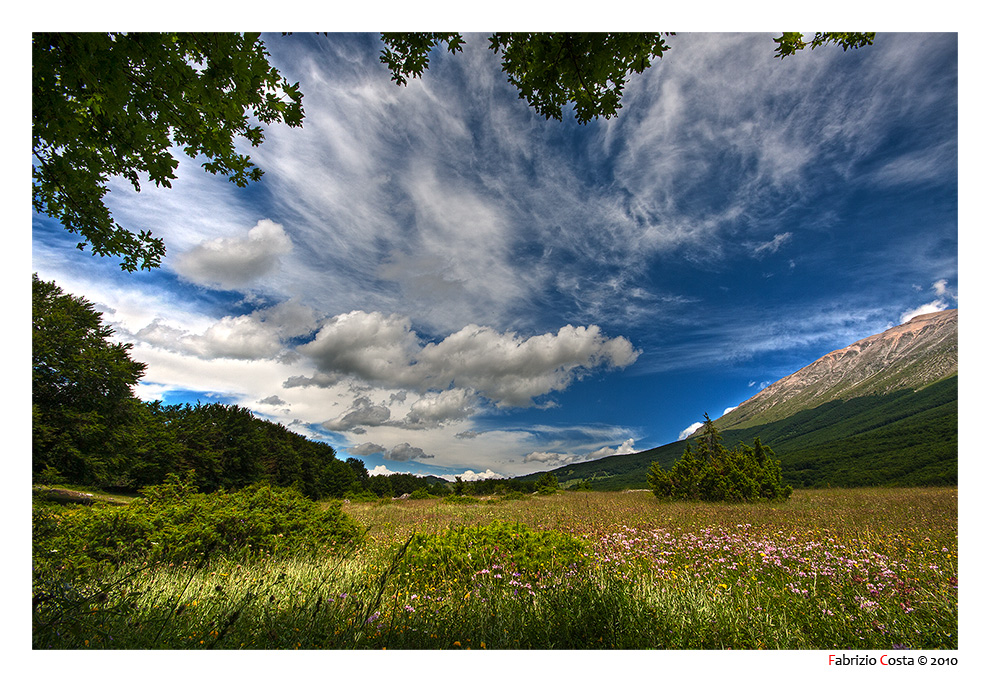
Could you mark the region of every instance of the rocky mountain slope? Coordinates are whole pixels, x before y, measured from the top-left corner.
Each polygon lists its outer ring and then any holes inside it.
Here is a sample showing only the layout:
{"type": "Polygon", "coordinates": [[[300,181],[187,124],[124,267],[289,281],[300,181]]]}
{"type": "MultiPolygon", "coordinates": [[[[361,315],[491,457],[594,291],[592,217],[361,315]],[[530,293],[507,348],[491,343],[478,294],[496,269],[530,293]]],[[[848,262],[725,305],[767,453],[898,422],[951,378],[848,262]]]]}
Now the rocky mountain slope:
{"type": "Polygon", "coordinates": [[[834,400],[846,400],[865,396],[886,395],[905,389],[917,389],[958,373],[958,309],[953,309],[918,316],[905,323],[827,354],[810,365],[776,382],[716,421],[719,429],[740,429],[779,420],[834,400]]]}

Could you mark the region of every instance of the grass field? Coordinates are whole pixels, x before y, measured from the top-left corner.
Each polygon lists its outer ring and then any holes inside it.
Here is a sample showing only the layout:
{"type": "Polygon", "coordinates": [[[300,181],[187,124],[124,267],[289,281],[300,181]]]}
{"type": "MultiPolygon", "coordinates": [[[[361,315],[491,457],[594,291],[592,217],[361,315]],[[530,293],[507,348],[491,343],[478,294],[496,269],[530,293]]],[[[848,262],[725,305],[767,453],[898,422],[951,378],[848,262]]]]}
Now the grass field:
{"type": "Polygon", "coordinates": [[[648,492],[582,492],[457,504],[434,499],[345,504],[345,512],[368,529],[363,546],[344,555],[330,553],[314,557],[266,555],[240,561],[214,560],[166,565],[127,564],[86,582],[61,584],[59,595],[35,608],[34,648],[195,649],[478,649],[957,649],[958,512],[956,488],[877,489],[798,490],[788,502],[773,505],[660,503],[648,492]]]}

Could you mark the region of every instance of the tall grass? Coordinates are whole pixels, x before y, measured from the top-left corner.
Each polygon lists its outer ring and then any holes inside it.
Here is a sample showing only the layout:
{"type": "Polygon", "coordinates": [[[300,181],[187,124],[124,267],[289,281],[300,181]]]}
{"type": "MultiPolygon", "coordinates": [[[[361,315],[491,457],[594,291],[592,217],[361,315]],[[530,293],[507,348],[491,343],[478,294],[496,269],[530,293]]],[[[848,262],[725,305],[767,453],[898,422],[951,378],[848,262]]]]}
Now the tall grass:
{"type": "Polygon", "coordinates": [[[657,502],[649,493],[572,493],[500,502],[491,500],[472,505],[447,505],[435,500],[350,504],[345,511],[369,530],[366,544],[347,553],[302,557],[276,555],[244,561],[209,560],[198,565],[123,565],[80,584],[66,585],[35,608],[35,648],[305,649],[328,648],[485,649],[622,648],[733,649],[904,648],[947,649],[957,648],[957,518],[955,489],[796,491],[789,502],[775,505],[725,505],[657,502]],[[537,531],[554,531],[581,540],[582,561],[574,561],[572,546],[564,562],[509,544],[552,541],[537,531]],[[520,524],[516,540],[497,533],[467,535],[449,530],[465,527],[502,528],[494,523],[520,524]],[[425,546],[471,554],[455,568],[422,553],[425,546]],[[409,542],[414,535],[434,537],[432,543],[409,542]]]}

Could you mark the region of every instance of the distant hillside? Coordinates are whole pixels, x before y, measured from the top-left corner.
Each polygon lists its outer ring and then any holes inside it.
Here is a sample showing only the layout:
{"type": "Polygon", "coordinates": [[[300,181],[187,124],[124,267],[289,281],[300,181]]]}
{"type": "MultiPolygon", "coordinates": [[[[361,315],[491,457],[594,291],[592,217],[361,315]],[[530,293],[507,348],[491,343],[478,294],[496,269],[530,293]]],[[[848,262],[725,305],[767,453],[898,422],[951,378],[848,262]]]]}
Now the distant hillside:
{"type": "MultiPolygon", "coordinates": [[[[957,483],[958,429],[958,318],[957,309],[915,317],[906,323],[833,352],[767,388],[715,422],[728,448],[741,441],[750,445],[755,437],[771,447],[781,461],[785,481],[797,487],[883,485],[940,485],[957,483]]],[[[653,460],[668,467],[682,455],[685,443],[679,441],[639,453],[621,455],[560,467],[553,472],[564,487],[588,479],[594,489],[609,490],[647,487],[646,471],[653,460]]]]}

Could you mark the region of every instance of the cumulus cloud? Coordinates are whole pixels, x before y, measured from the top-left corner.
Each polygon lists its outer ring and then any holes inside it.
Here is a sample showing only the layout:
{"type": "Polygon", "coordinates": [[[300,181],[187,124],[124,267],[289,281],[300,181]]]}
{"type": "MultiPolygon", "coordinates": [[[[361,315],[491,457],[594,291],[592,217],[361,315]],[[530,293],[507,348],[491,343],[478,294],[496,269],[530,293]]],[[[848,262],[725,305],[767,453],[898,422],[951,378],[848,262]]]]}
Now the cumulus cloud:
{"type": "Polygon", "coordinates": [[[439,477],[452,482],[458,477],[463,481],[473,481],[506,478],[503,475],[488,469],[484,472],[477,473],[469,469],[460,474],[446,474],[439,477]]]}
{"type": "Polygon", "coordinates": [[[699,429],[705,425],[699,422],[696,422],[691,425],[682,431],[680,433],[677,440],[684,440],[690,436],[699,429]]]}
{"type": "Polygon", "coordinates": [[[384,454],[385,459],[396,461],[409,461],[413,459],[431,459],[435,456],[425,453],[421,448],[413,446],[406,442],[404,442],[393,447],[384,454]]]}
{"type": "Polygon", "coordinates": [[[474,414],[476,398],[472,390],[460,389],[453,389],[437,393],[430,393],[413,403],[404,421],[405,425],[409,428],[431,428],[450,421],[462,420],[474,414]]]}
{"type": "Polygon", "coordinates": [[[614,448],[610,447],[604,447],[588,454],[584,459],[589,460],[593,460],[616,455],[630,454],[636,452],[635,444],[633,438],[629,438],[620,445],[614,448]]]}
{"type": "Polygon", "coordinates": [[[409,318],[396,315],[387,315],[377,312],[354,311],[336,316],[322,326],[313,341],[299,348],[300,352],[315,360],[321,372],[320,379],[325,386],[349,377],[381,384],[400,384],[409,382],[410,365],[419,345],[419,339],[412,330],[409,318]]]}
{"type": "Polygon", "coordinates": [[[360,427],[373,426],[380,426],[388,422],[391,416],[389,408],[383,405],[374,405],[368,397],[359,397],[354,400],[350,410],[335,418],[323,422],[322,426],[332,431],[347,431],[364,432],[356,430],[360,427]]]}
{"type": "Polygon", "coordinates": [[[421,448],[413,446],[407,442],[400,443],[391,448],[388,448],[373,442],[365,442],[348,449],[350,454],[359,456],[382,455],[385,459],[393,461],[406,462],[415,459],[433,459],[434,455],[428,454],[421,448]]]}
{"type": "Polygon", "coordinates": [[[532,452],[523,458],[523,463],[537,463],[542,464],[551,469],[573,463],[581,459],[576,455],[563,453],[545,452],[532,452]]]}
{"type": "Polygon", "coordinates": [[[353,455],[366,456],[383,453],[387,450],[383,446],[370,442],[366,442],[349,448],[349,452],[353,455]]]}
{"type": "Polygon", "coordinates": [[[280,257],[292,251],[292,242],[281,225],[270,220],[262,219],[243,237],[219,238],[202,242],[190,250],[175,256],[173,267],[182,278],[207,287],[228,290],[241,288],[274,271],[280,262],[280,257]]]}
{"type": "Polygon", "coordinates": [[[523,457],[523,463],[537,463],[549,468],[555,468],[575,463],[595,460],[615,455],[630,454],[636,452],[635,442],[632,437],[615,447],[605,446],[584,455],[544,451],[535,451],[523,457]]]}
{"type": "Polygon", "coordinates": [[[270,307],[257,309],[248,315],[226,316],[210,325],[201,333],[194,333],[157,318],[136,332],[128,335],[129,339],[168,351],[207,359],[224,358],[245,360],[276,359],[290,361],[296,356],[285,343],[293,338],[311,333],[317,326],[317,316],[313,310],[295,301],[287,301],[270,307]]]}
{"type": "Polygon", "coordinates": [[[470,413],[467,398],[474,393],[502,407],[532,406],[534,398],[565,389],[577,378],[597,368],[622,368],[635,362],[640,352],[624,337],[608,338],[595,326],[563,326],[558,332],[523,338],[512,332],[500,333],[491,328],[471,324],[435,343],[423,344],[406,317],[355,311],[334,317],[324,324],[313,341],[297,350],[314,361],[319,371],[312,382],[330,385],[347,377],[382,386],[411,389],[424,393],[437,390],[443,393],[420,402],[418,411],[425,417],[432,415],[466,416],[470,413]]]}
{"type": "Polygon", "coordinates": [[[272,395],[257,401],[262,404],[277,406],[285,405],[289,403],[287,403],[276,395],[272,395]]]}
{"type": "Polygon", "coordinates": [[[277,330],[266,326],[253,316],[226,316],[209,327],[201,334],[194,334],[168,324],[158,318],[132,335],[137,340],[168,351],[209,359],[224,358],[249,360],[275,357],[284,350],[277,330]]]}

